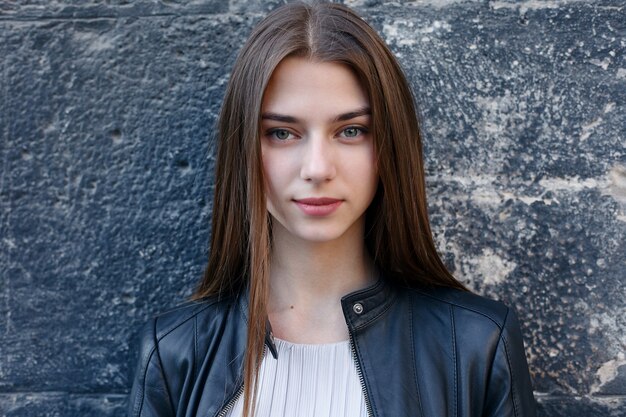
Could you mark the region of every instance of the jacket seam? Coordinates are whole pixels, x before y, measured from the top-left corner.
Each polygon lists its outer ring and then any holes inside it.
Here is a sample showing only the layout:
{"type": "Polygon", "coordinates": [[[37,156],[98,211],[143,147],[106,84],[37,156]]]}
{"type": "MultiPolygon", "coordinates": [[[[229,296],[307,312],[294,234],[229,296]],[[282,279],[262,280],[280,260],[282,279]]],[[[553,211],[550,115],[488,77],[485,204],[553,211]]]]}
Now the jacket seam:
{"type": "MultiPolygon", "coordinates": [[[[501,332],[504,327],[505,320],[499,321],[494,318],[490,315],[482,311],[477,310],[477,309],[448,300],[417,290],[421,294],[425,296],[439,301],[458,308],[473,312],[487,318],[491,321],[498,327],[501,332]]],[[[506,307],[507,311],[505,314],[505,319],[508,312],[508,307],[506,307]]]]}
{"type": "Polygon", "coordinates": [[[147,369],[149,365],[150,361],[154,354],[156,349],[156,345],[151,348],[149,353],[147,355],[147,359],[145,368],[143,370],[143,380],[141,388],[141,392],[136,393],[140,398],[140,402],[134,406],[133,414],[139,416],[143,408],[145,394],[146,390],[145,388],[147,377],[147,369]]]}
{"type": "Polygon", "coordinates": [[[454,387],[453,394],[453,406],[454,416],[458,416],[458,367],[457,352],[455,324],[454,313],[454,305],[451,304],[449,308],[451,324],[452,346],[453,364],[453,383],[454,387]]]}
{"type": "Polygon", "coordinates": [[[197,316],[198,315],[194,316],[194,339],[193,350],[194,348],[193,355],[192,374],[194,382],[196,380],[197,370],[197,365],[199,361],[198,352],[199,351],[198,346],[198,320],[197,316]]]}
{"type": "Polygon", "coordinates": [[[412,301],[409,305],[409,311],[410,333],[412,343],[411,350],[411,359],[413,363],[412,370],[413,368],[413,376],[415,383],[419,408],[420,416],[424,416],[424,413],[422,405],[419,383],[417,372],[417,362],[415,354],[415,338],[413,316],[413,304],[412,301]]]}
{"type": "MultiPolygon", "coordinates": [[[[517,396],[515,385],[516,378],[514,374],[514,369],[511,363],[511,360],[509,352],[508,342],[505,336],[504,330],[502,330],[500,334],[500,338],[503,342],[505,355],[507,362],[511,375],[511,397],[513,406],[513,410],[516,417],[519,415],[518,409],[519,407],[516,400],[517,396]]],[[[509,314],[509,310],[507,308],[507,313],[504,320],[505,324],[508,318],[509,314]]]]}
{"type": "MultiPolygon", "coordinates": [[[[155,351],[159,366],[160,369],[163,376],[163,382],[165,386],[166,391],[170,408],[175,415],[175,409],[174,407],[169,385],[165,374],[162,362],[161,357],[157,343],[155,343],[155,351]]],[[[155,336],[156,334],[156,321],[158,320],[155,320],[155,336]]]]}
{"type": "MultiPolygon", "coordinates": [[[[247,326],[248,323],[248,312],[246,306],[242,305],[241,300],[242,299],[238,299],[236,302],[237,306],[242,314],[242,316],[247,326]]],[[[241,297],[242,295],[238,296],[241,297]]]]}
{"type": "Polygon", "coordinates": [[[157,331],[155,326],[155,339],[158,343],[165,337],[189,321],[197,317],[201,313],[210,307],[217,303],[215,301],[198,310],[193,312],[190,316],[175,324],[163,332],[160,336],[156,336],[157,331]]]}

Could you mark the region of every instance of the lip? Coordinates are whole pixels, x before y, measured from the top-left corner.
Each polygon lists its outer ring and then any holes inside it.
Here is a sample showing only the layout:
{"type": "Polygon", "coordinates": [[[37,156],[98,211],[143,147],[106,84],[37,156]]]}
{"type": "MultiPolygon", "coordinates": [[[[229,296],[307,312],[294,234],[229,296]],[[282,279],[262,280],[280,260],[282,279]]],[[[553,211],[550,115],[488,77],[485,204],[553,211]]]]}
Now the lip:
{"type": "Polygon", "coordinates": [[[319,198],[306,198],[293,200],[296,204],[306,215],[320,217],[329,215],[338,209],[341,204],[342,204],[343,200],[339,199],[324,197],[319,198]]]}

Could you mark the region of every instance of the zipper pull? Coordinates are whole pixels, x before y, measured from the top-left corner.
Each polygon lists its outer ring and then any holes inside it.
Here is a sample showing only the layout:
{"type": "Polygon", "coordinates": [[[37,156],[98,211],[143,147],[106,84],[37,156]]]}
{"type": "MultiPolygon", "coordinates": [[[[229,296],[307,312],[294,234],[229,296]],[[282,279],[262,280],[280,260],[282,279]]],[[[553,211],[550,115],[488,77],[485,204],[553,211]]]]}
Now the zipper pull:
{"type": "Polygon", "coordinates": [[[266,333],[265,342],[270,352],[274,358],[275,359],[277,359],[278,355],[271,326],[271,324],[268,319],[266,322],[266,333]]]}

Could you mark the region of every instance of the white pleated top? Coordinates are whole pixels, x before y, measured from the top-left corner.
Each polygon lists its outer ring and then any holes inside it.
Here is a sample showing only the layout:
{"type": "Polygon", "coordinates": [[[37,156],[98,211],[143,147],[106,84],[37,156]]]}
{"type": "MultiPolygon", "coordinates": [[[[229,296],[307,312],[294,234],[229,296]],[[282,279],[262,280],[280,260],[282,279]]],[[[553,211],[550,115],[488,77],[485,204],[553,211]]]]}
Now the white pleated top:
{"type": "MultiPolygon", "coordinates": [[[[278,354],[277,360],[268,352],[264,357],[259,372],[256,417],[367,417],[366,403],[357,370],[351,350],[349,341],[325,344],[297,344],[275,338],[275,344],[278,354]]],[[[241,395],[226,417],[241,417],[243,412],[243,395],[241,395]]]]}

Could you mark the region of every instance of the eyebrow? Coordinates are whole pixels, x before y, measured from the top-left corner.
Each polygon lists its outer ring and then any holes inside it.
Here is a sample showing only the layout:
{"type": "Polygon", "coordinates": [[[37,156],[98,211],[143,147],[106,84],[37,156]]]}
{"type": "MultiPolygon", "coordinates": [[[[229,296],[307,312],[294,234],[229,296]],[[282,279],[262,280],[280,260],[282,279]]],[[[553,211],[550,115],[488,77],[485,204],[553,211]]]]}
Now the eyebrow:
{"type": "MultiPolygon", "coordinates": [[[[367,115],[371,115],[371,109],[368,107],[364,107],[359,109],[338,115],[333,119],[333,122],[337,122],[350,120],[362,116],[367,115]]],[[[262,120],[272,120],[286,123],[295,124],[299,123],[299,119],[295,117],[271,112],[264,112],[261,116],[262,120]]]]}

